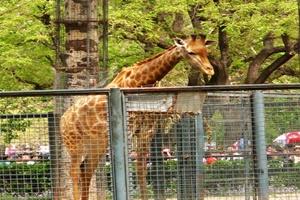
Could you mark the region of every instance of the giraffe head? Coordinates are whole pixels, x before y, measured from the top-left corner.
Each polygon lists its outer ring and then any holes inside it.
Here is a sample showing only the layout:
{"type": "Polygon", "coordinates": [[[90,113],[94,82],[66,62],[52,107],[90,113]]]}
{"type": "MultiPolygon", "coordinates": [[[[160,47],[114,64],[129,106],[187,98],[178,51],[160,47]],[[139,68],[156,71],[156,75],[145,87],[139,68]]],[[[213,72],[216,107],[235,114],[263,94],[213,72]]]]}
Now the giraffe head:
{"type": "Polygon", "coordinates": [[[209,52],[208,46],[216,42],[212,40],[206,40],[206,36],[200,34],[200,38],[197,38],[197,35],[191,35],[191,38],[188,38],[184,40],[179,38],[175,38],[174,41],[176,46],[182,48],[184,56],[185,59],[192,65],[196,67],[199,67],[203,72],[204,73],[208,75],[214,75],[214,70],[207,57],[207,56],[209,52]]]}

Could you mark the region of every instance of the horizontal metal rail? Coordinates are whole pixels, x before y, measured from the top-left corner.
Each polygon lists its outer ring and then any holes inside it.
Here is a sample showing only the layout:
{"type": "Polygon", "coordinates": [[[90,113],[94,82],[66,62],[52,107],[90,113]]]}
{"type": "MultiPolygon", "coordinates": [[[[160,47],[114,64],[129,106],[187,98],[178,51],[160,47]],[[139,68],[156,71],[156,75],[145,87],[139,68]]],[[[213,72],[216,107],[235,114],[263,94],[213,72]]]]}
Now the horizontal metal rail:
{"type": "Polygon", "coordinates": [[[220,91],[231,91],[252,90],[280,90],[284,89],[288,90],[295,89],[300,89],[300,84],[247,84],[243,85],[215,85],[197,86],[177,87],[155,87],[135,88],[123,88],[120,90],[126,93],[135,93],[154,92],[190,92],[201,91],[205,92],[220,91]]]}
{"type": "MultiPolygon", "coordinates": [[[[246,84],[244,85],[224,85],[202,86],[197,86],[175,87],[154,87],[132,88],[120,88],[121,92],[128,93],[138,93],[159,92],[191,92],[200,91],[204,92],[213,91],[230,91],[253,90],[283,90],[300,89],[300,84],[246,84]]],[[[8,91],[0,92],[0,97],[7,97],[42,96],[48,96],[83,95],[95,95],[108,94],[110,90],[109,88],[98,88],[94,89],[89,89],[67,90],[68,89],[62,90],[45,90],[23,91],[8,91]]]]}
{"type": "Polygon", "coordinates": [[[49,118],[51,115],[53,118],[53,113],[49,114],[51,113],[46,114],[48,113],[42,113],[38,114],[6,114],[0,115],[0,119],[17,119],[32,118],[49,118]]]}
{"type": "Polygon", "coordinates": [[[13,97],[40,96],[61,96],[84,95],[101,95],[108,94],[110,90],[101,88],[102,89],[88,89],[68,90],[44,90],[24,91],[14,91],[0,92],[0,97],[13,97]]]}

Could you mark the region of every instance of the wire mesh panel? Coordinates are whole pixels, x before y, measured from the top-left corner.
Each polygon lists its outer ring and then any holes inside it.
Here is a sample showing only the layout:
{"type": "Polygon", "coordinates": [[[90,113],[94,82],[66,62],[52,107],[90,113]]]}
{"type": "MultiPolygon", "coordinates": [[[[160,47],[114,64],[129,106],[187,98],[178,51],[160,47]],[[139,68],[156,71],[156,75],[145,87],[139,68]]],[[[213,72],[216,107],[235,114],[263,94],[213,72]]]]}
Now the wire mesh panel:
{"type": "Polygon", "coordinates": [[[266,92],[264,96],[265,107],[265,111],[267,143],[267,154],[269,178],[269,186],[270,194],[273,196],[284,199],[300,199],[300,195],[299,190],[300,186],[299,163],[300,142],[299,138],[300,126],[300,94],[293,91],[279,91],[273,92],[266,92]]]}
{"type": "Polygon", "coordinates": [[[178,94],[168,93],[142,94],[126,94],[125,101],[128,142],[129,168],[129,183],[130,199],[143,199],[147,198],[160,199],[231,199],[282,198],[299,199],[298,179],[299,173],[297,154],[299,141],[295,138],[299,131],[299,94],[285,94],[281,92],[272,95],[267,91],[262,92],[250,91],[230,91],[209,93],[201,99],[195,98],[195,93],[182,101],[178,101],[178,94]],[[290,140],[285,139],[281,144],[275,140],[280,134],[292,132],[290,140]],[[180,110],[189,105],[194,109],[188,110],[180,110]],[[201,112],[194,107],[196,103],[201,112]],[[287,144],[289,140],[292,144],[287,144]]]}
{"type": "Polygon", "coordinates": [[[49,134],[49,124],[51,124],[53,120],[53,113],[48,113],[53,110],[53,103],[49,97],[20,97],[18,98],[0,98],[0,108],[1,112],[0,117],[0,143],[1,147],[0,152],[1,157],[0,164],[0,199],[26,199],[39,197],[43,199],[51,198],[52,188],[51,182],[50,163],[49,134]]]}
{"type": "Polygon", "coordinates": [[[17,97],[1,97],[0,102],[1,111],[0,120],[0,135],[1,149],[0,174],[0,199],[79,199],[73,191],[77,183],[81,199],[85,199],[113,198],[113,189],[109,141],[108,105],[107,94],[100,95],[78,96],[75,91],[73,95],[52,97],[50,92],[45,96],[39,96],[35,92],[33,97],[30,92],[17,97]],[[62,120],[62,115],[68,120],[62,120]],[[101,122],[97,121],[101,118],[101,122]]]}
{"type": "Polygon", "coordinates": [[[150,93],[123,92],[112,88],[110,91],[51,92],[40,94],[33,92],[10,94],[6,96],[1,93],[0,104],[0,139],[1,145],[0,178],[0,199],[114,199],[262,199],[299,199],[300,121],[300,94],[296,91],[279,90],[275,91],[266,90],[262,91],[240,90],[217,91],[205,93],[195,89],[187,92],[182,89],[170,91],[160,90],[150,93]]]}
{"type": "Polygon", "coordinates": [[[201,168],[202,163],[201,152],[196,152],[200,145],[198,140],[201,130],[198,129],[200,111],[206,94],[197,92],[184,94],[161,93],[148,95],[142,94],[127,94],[125,98],[125,105],[127,113],[127,130],[129,143],[128,150],[130,154],[129,168],[130,174],[129,182],[131,198],[144,199],[149,197],[156,199],[173,198],[178,196],[185,196],[184,198],[190,197],[192,199],[199,195],[200,191],[196,188],[197,184],[200,180],[196,175],[201,168]]]}
{"type": "MultiPolygon", "coordinates": [[[[59,163],[57,166],[60,170],[61,176],[58,178],[65,181],[58,183],[59,191],[54,194],[59,199],[100,199],[113,198],[113,192],[111,156],[109,129],[109,123],[108,98],[107,94],[102,94],[98,95],[90,95],[77,98],[69,108],[65,106],[57,108],[57,110],[61,109],[63,110],[62,115],[60,118],[60,133],[63,141],[62,150],[60,153],[62,164],[59,163]]],[[[68,98],[62,98],[63,105],[68,102],[68,98]]]]}
{"type": "Polygon", "coordinates": [[[245,92],[241,91],[235,92],[229,92],[224,92],[209,93],[205,102],[203,109],[203,115],[206,119],[204,120],[206,128],[206,137],[204,159],[205,166],[204,167],[205,173],[204,178],[205,196],[218,197],[227,196],[231,198],[235,198],[248,199],[254,195],[254,177],[253,149],[252,118],[251,92],[245,92]]]}

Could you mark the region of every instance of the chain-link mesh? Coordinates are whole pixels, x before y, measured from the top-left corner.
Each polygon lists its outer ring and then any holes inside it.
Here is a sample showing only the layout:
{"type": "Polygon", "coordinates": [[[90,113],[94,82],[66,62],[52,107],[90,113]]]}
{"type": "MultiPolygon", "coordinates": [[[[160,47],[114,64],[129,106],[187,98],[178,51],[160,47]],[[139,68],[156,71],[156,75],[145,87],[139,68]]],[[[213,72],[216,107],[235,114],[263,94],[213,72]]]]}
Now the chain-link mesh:
{"type": "Polygon", "coordinates": [[[67,95],[52,93],[42,96],[30,92],[19,97],[17,91],[13,97],[2,95],[0,101],[1,118],[0,123],[1,127],[0,138],[1,145],[0,180],[0,199],[74,199],[74,182],[78,181],[79,195],[84,197],[84,177],[92,175],[89,185],[89,199],[115,199],[120,191],[119,186],[123,184],[125,199],[247,199],[266,197],[270,199],[300,199],[299,186],[300,112],[300,92],[284,90],[275,91],[265,90],[258,94],[254,91],[218,91],[205,93],[197,91],[185,92],[181,89],[173,92],[164,90],[150,93],[136,93],[125,92],[123,95],[121,115],[114,115],[113,96],[107,93],[82,97],[76,93],[67,95]],[[71,116],[65,121],[67,125],[64,133],[60,132],[61,115],[67,111],[66,105],[71,105],[71,116]],[[121,168],[125,174],[125,181],[120,184],[115,176],[121,168]],[[124,151],[116,152],[116,140],[124,139],[124,151]],[[82,99],[74,103],[67,103],[71,96],[82,99]],[[77,166],[83,178],[75,179],[77,166]],[[92,103],[103,95],[102,103],[92,103]],[[91,172],[91,163],[96,163],[97,167],[91,172]],[[121,163],[115,159],[125,157],[125,162],[121,163]],[[79,162],[72,165],[72,155],[79,162]],[[125,129],[116,129],[114,125],[119,125],[125,129]],[[99,132],[106,137],[99,140],[99,132]],[[103,124],[96,123],[100,118],[103,124]],[[84,152],[79,150],[83,146],[84,152]],[[101,149],[106,151],[101,153],[101,149]]]}

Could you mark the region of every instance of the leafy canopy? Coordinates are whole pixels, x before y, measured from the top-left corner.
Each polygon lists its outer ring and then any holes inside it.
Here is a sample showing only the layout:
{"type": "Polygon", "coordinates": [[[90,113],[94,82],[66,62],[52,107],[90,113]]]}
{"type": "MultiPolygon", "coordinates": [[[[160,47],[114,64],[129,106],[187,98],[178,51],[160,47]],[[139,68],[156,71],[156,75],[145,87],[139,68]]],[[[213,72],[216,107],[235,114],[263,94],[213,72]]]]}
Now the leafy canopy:
{"type": "Polygon", "coordinates": [[[53,46],[51,38],[53,31],[50,25],[43,24],[43,17],[46,17],[50,11],[51,4],[46,0],[37,0],[33,1],[27,0],[8,0],[0,2],[0,74],[0,89],[3,90],[46,89],[52,87],[54,75],[51,63],[53,61],[54,55],[53,46]]]}

